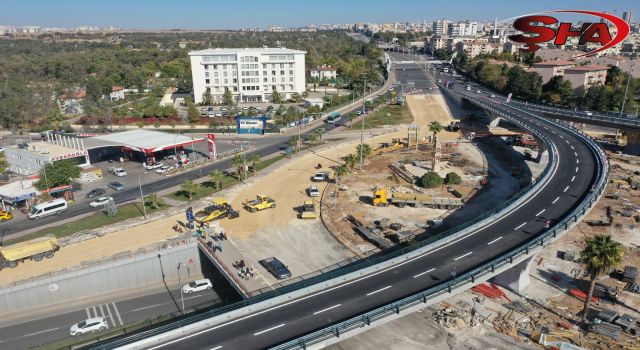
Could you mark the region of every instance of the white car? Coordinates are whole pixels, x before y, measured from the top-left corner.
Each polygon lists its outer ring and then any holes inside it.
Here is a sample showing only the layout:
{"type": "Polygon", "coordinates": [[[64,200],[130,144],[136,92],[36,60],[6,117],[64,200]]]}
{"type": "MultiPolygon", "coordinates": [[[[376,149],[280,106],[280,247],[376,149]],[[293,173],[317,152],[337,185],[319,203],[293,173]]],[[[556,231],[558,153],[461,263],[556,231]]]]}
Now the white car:
{"type": "Polygon", "coordinates": [[[328,180],[328,173],[326,172],[318,172],[312,177],[312,181],[319,182],[328,180]]]}
{"type": "Polygon", "coordinates": [[[103,317],[97,317],[95,318],[90,318],[78,323],[71,326],[70,331],[70,335],[73,336],[78,335],[100,331],[107,329],[108,325],[106,319],[103,317]]]}
{"type": "Polygon", "coordinates": [[[476,92],[477,94],[481,94],[482,93],[481,90],[477,90],[476,92]]]}
{"type": "Polygon", "coordinates": [[[104,206],[109,200],[112,200],[112,197],[100,197],[93,201],[89,204],[90,206],[95,208],[104,206]]]}
{"type": "Polygon", "coordinates": [[[212,289],[212,284],[210,280],[208,279],[199,279],[201,280],[196,280],[187,284],[185,284],[182,288],[182,292],[186,294],[188,294],[205,290],[210,289],[212,289]]]}
{"type": "Polygon", "coordinates": [[[308,190],[308,193],[310,197],[318,197],[319,195],[319,191],[316,185],[311,185],[308,190]]]}
{"type": "Polygon", "coordinates": [[[146,170],[151,170],[160,168],[165,165],[161,162],[157,162],[157,163],[150,165],[145,165],[144,168],[146,170]]]}
{"type": "Polygon", "coordinates": [[[494,98],[497,96],[494,94],[490,94],[490,98],[494,98]]]}
{"type": "Polygon", "coordinates": [[[158,169],[154,171],[158,174],[163,174],[173,167],[169,166],[163,165],[158,169]]]}
{"type": "Polygon", "coordinates": [[[127,174],[127,173],[124,169],[120,168],[115,168],[113,172],[115,176],[122,177],[126,176],[127,174]]]}

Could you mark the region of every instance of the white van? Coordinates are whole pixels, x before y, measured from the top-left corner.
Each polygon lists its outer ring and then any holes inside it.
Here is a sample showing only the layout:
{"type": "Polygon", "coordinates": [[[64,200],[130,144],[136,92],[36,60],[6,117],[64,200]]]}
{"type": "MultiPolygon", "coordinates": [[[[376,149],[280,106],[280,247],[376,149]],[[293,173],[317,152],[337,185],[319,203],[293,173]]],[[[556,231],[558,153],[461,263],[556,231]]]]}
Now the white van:
{"type": "Polygon", "coordinates": [[[42,217],[59,213],[65,211],[67,208],[67,203],[65,199],[59,198],[61,199],[57,199],[44,203],[38,204],[32,207],[31,213],[27,216],[31,219],[38,219],[42,217]]]}

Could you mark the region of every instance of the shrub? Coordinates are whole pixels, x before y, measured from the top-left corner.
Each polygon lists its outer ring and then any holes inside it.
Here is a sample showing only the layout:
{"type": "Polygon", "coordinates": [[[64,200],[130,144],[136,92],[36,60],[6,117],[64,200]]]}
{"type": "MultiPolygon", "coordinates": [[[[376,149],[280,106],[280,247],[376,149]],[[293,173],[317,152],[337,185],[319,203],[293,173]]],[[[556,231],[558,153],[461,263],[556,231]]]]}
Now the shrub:
{"type": "Polygon", "coordinates": [[[421,177],[420,181],[420,185],[425,188],[435,188],[442,185],[443,183],[443,179],[435,172],[431,171],[426,173],[421,177]]]}
{"type": "Polygon", "coordinates": [[[460,184],[462,181],[461,177],[456,173],[454,172],[450,172],[446,174],[445,180],[445,184],[460,184]]]}

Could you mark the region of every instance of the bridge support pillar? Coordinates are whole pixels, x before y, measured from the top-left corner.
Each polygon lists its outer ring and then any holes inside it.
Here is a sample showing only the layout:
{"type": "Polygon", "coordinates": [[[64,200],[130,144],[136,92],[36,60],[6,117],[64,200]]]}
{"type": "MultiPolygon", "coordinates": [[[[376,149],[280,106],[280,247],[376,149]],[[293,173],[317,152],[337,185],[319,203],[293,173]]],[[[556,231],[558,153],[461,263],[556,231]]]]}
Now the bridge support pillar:
{"type": "Polygon", "coordinates": [[[627,144],[624,150],[624,153],[632,155],[640,155],[640,130],[636,129],[625,129],[624,131],[627,137],[627,144]]]}
{"type": "Polygon", "coordinates": [[[534,259],[534,256],[532,256],[527,259],[498,275],[494,277],[493,282],[504,287],[508,288],[513,291],[520,294],[530,285],[530,277],[529,279],[530,269],[531,265],[534,259]]]}

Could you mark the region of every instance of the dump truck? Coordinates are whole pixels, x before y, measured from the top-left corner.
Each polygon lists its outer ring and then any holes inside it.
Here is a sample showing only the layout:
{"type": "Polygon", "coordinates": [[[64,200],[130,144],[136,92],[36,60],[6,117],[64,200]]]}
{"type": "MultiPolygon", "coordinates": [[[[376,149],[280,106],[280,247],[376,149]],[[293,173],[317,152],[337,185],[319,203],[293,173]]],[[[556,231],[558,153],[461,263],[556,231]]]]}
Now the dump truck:
{"type": "Polygon", "coordinates": [[[513,145],[518,146],[525,147],[531,149],[537,149],[538,147],[538,143],[534,137],[532,135],[528,134],[521,134],[514,137],[513,145]]]}
{"type": "Polygon", "coordinates": [[[46,236],[31,240],[14,244],[12,245],[0,247],[0,270],[7,267],[14,268],[20,263],[28,259],[38,261],[42,260],[44,258],[51,258],[54,256],[54,252],[60,248],[56,238],[52,236],[46,236]]]}
{"type": "Polygon", "coordinates": [[[315,204],[313,200],[305,200],[302,207],[301,219],[315,219],[318,217],[317,216],[315,208],[315,204]]]}
{"type": "Polygon", "coordinates": [[[257,195],[255,200],[250,201],[246,201],[242,204],[247,210],[253,213],[266,209],[275,208],[276,204],[275,200],[265,195],[257,195]]]}
{"type": "Polygon", "coordinates": [[[206,207],[202,210],[196,213],[196,217],[200,217],[202,219],[198,220],[201,224],[225,218],[233,219],[239,217],[239,213],[235,210],[225,198],[215,198],[212,200],[212,204],[206,207]]]}
{"type": "Polygon", "coordinates": [[[419,193],[406,193],[392,192],[385,189],[379,189],[374,192],[373,199],[373,206],[386,206],[392,204],[402,208],[408,205],[418,208],[421,207],[427,207],[437,209],[453,209],[461,207],[463,204],[463,200],[458,198],[433,197],[431,195],[419,193]]]}

